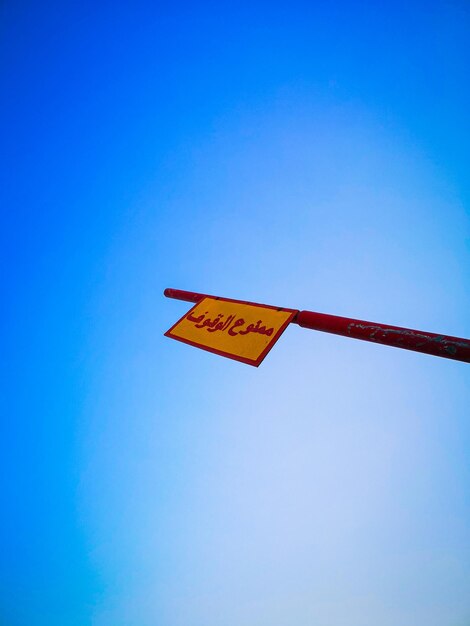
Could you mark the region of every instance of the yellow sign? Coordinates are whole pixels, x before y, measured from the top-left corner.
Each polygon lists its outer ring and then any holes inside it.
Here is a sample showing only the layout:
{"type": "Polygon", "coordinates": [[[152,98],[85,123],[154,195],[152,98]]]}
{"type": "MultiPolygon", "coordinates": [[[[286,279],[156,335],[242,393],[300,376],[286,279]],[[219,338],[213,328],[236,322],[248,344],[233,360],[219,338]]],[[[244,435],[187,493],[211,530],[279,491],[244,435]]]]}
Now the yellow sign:
{"type": "Polygon", "coordinates": [[[206,297],[198,303],[169,330],[164,335],[208,351],[256,366],[260,364],[297,312],[291,309],[285,309],[221,298],[212,298],[206,297]]]}

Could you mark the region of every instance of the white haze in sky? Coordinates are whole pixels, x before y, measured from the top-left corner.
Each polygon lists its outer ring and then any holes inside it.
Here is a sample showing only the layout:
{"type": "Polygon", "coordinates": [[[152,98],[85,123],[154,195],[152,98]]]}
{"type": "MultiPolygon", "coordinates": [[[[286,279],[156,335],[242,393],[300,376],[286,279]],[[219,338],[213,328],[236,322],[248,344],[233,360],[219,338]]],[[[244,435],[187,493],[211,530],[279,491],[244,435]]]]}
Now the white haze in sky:
{"type": "Polygon", "coordinates": [[[393,121],[380,119],[353,101],[341,105],[306,96],[301,86],[261,98],[257,106],[235,108],[216,118],[208,133],[179,144],[133,204],[111,246],[90,307],[92,330],[88,338],[87,395],[80,434],[81,510],[94,565],[101,573],[104,591],[94,611],[93,626],[345,626],[465,626],[470,618],[469,385],[465,364],[290,327],[258,370],[164,338],[163,334],[191,305],[163,298],[163,288],[172,287],[348,316],[468,337],[468,276],[463,271],[468,218],[449,179],[393,121]]]}

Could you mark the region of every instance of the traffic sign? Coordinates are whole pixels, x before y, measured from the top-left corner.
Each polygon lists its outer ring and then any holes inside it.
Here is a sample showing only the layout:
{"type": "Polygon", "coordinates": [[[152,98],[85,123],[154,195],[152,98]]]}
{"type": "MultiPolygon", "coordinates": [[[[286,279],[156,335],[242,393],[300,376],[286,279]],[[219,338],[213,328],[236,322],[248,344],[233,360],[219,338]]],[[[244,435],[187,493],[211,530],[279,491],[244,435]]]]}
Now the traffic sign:
{"type": "Polygon", "coordinates": [[[163,291],[166,297],[197,303],[195,307],[165,334],[168,336],[222,355],[258,366],[290,322],[305,328],[339,335],[460,361],[470,363],[470,340],[458,337],[385,324],[303,310],[301,311],[217,297],[200,293],[168,288],[163,291]],[[241,309],[231,308],[221,310],[227,304],[242,305],[241,309]],[[210,303],[211,309],[198,306],[204,302],[210,303]],[[220,330],[221,341],[216,340],[220,330]],[[234,326],[241,318],[244,322],[234,326]],[[250,317],[254,312],[255,307],[257,315],[250,317]],[[200,328],[208,332],[199,332],[200,328]],[[214,334],[215,339],[208,336],[214,334]]]}
{"type": "Polygon", "coordinates": [[[240,361],[257,367],[261,363],[298,311],[296,310],[244,302],[230,299],[205,297],[201,300],[170,329],[164,334],[166,336],[220,355],[240,361]]]}

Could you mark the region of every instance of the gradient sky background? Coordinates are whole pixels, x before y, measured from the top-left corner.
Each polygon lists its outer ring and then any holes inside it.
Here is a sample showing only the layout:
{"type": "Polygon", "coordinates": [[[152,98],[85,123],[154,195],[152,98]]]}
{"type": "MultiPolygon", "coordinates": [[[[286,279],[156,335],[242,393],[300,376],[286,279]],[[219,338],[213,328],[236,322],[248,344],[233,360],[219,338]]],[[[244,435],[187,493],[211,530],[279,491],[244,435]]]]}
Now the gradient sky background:
{"type": "Polygon", "coordinates": [[[361,318],[461,336],[470,336],[470,185],[468,175],[470,159],[470,10],[468,2],[309,3],[17,2],[1,4],[1,108],[4,127],[1,246],[4,302],[2,306],[2,478],[0,624],[8,626],[462,626],[470,625],[470,371],[465,364],[290,327],[258,370],[162,337],[189,305],[162,297],[167,286],[361,318]]]}

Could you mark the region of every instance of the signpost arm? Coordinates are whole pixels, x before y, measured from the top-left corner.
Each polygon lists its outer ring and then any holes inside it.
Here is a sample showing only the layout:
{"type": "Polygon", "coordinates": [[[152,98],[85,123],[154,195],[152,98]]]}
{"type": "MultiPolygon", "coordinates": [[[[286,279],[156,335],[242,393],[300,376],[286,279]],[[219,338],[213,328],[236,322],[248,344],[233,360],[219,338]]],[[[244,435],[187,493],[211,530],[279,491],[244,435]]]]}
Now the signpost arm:
{"type": "Polygon", "coordinates": [[[164,295],[169,298],[196,303],[206,297],[215,298],[217,297],[210,295],[169,288],[164,289],[164,295]]]}
{"type": "MultiPolygon", "coordinates": [[[[308,311],[299,311],[292,321],[302,327],[315,330],[410,350],[470,363],[470,340],[461,338],[372,322],[308,311]]],[[[173,289],[165,289],[164,295],[168,297],[196,303],[206,297],[217,298],[215,296],[173,289]]]]}
{"type": "Polygon", "coordinates": [[[461,338],[378,323],[324,314],[308,311],[300,311],[293,321],[302,327],[396,347],[420,352],[451,359],[470,362],[470,340],[461,338]]]}

